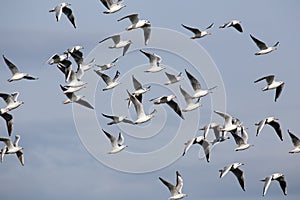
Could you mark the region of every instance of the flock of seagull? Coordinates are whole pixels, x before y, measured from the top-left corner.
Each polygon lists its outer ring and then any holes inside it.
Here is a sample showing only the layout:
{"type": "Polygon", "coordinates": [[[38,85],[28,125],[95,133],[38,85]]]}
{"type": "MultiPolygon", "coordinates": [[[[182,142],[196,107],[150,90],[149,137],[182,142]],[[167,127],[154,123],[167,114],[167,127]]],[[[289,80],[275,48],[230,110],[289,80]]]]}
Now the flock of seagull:
{"type": "MultiPolygon", "coordinates": [[[[121,35],[112,35],[100,41],[99,44],[111,38],[115,45],[108,48],[123,48],[122,55],[111,62],[103,65],[96,64],[94,59],[86,63],[85,62],[82,50],[83,46],[76,46],[69,48],[62,54],[56,53],[47,60],[48,65],[56,65],[59,70],[63,73],[64,77],[65,85],[60,85],[62,92],[66,95],[67,99],[63,104],[76,103],[89,109],[94,109],[94,106],[89,103],[82,95],[75,94],[85,88],[87,83],[82,80],[85,72],[94,67],[94,71],[106,84],[102,91],[112,90],[120,84],[118,80],[121,74],[117,70],[114,77],[110,77],[103,72],[114,67],[121,56],[125,56],[132,42],[131,40],[125,41],[121,40],[121,35]],[[72,69],[72,63],[71,58],[76,62],[77,70],[72,69]]],[[[224,112],[214,110],[215,113],[224,119],[224,123],[220,124],[212,122],[199,129],[204,131],[203,135],[198,136],[187,141],[184,145],[182,156],[186,154],[193,144],[198,144],[202,147],[206,157],[206,161],[210,162],[211,149],[213,145],[223,142],[231,138],[226,134],[231,134],[234,139],[237,146],[234,151],[242,151],[248,149],[254,145],[248,143],[248,135],[242,121],[224,112]],[[208,136],[210,129],[214,131],[214,140],[209,141],[208,136]]],[[[190,112],[197,109],[202,106],[200,99],[213,92],[216,86],[204,90],[197,78],[185,68],[185,73],[193,90],[192,95],[179,84],[179,90],[187,105],[183,109],[176,101],[176,94],[170,94],[159,96],[148,100],[156,105],[167,104],[181,120],[185,120],[183,113],[190,112]]],[[[156,108],[148,114],[145,113],[143,106],[143,95],[150,90],[150,86],[143,85],[138,78],[132,75],[132,79],[134,91],[127,90],[128,98],[128,107],[133,103],[136,114],[136,119],[130,119],[126,116],[118,116],[102,113],[102,116],[111,120],[107,125],[112,125],[120,123],[125,123],[133,125],[137,125],[147,122],[156,116],[156,108]]],[[[0,115],[5,120],[9,137],[0,137],[0,141],[4,142],[5,146],[1,150],[1,162],[3,162],[5,154],[16,154],[22,165],[24,165],[23,147],[19,146],[20,135],[16,135],[14,142],[12,142],[11,135],[13,131],[13,117],[10,112],[22,105],[24,102],[18,100],[19,92],[15,92],[11,94],[7,93],[0,93],[0,96],[5,102],[7,106],[0,109],[0,115]]],[[[144,34],[144,44],[146,45],[150,42],[151,25],[148,20],[140,20],[137,14],[131,14],[117,20],[121,21],[128,18],[132,24],[125,29],[128,31],[141,28],[144,34]]],[[[176,185],[174,185],[159,176],[159,179],[169,190],[171,194],[170,200],[182,199],[188,195],[182,193],[183,179],[180,173],[176,170],[176,185]]],[[[245,179],[244,172],[239,168],[245,164],[239,162],[230,164],[219,170],[221,179],[230,171],[235,175],[243,191],[245,191],[245,179]]],[[[119,153],[127,147],[124,143],[124,137],[121,132],[117,137],[102,128],[104,135],[110,142],[112,147],[108,154],[114,154],[119,153]]],[[[4,62],[12,73],[12,77],[8,79],[9,82],[18,81],[23,79],[32,80],[38,80],[38,78],[30,75],[28,73],[20,72],[16,65],[3,55],[4,62]]],[[[77,28],[75,17],[70,7],[71,3],[61,3],[48,12],[54,12],[58,22],[61,18],[63,12],[74,27],[77,28]]],[[[283,141],[283,134],[279,123],[276,117],[271,116],[261,120],[256,125],[258,126],[256,136],[261,134],[265,125],[270,125],[278,136],[281,141],[283,141]]],[[[265,80],[267,84],[261,91],[276,89],[275,101],[277,101],[283,89],[284,81],[275,81],[275,75],[269,75],[258,79],[254,83],[265,80]]],[[[159,73],[167,68],[160,66],[162,59],[159,55],[142,50],[139,51],[149,59],[150,67],[144,73],[159,73]]],[[[275,173],[264,178],[263,196],[265,195],[271,182],[274,180],[278,181],[284,194],[287,195],[287,185],[284,174],[280,173],[275,173]]],[[[108,0],[101,0],[102,4],[108,9],[103,14],[111,14],[117,12],[126,7],[122,1],[108,0]]],[[[250,37],[260,50],[254,55],[262,55],[270,53],[277,49],[279,42],[272,46],[268,46],[260,40],[251,35],[250,37]]],[[[209,30],[215,25],[212,23],[204,30],[187,26],[183,24],[181,26],[195,34],[190,39],[198,39],[210,35],[209,30]]],[[[175,75],[165,71],[166,79],[165,86],[178,83],[183,80],[183,73],[175,75]]],[[[295,148],[288,153],[300,153],[300,139],[289,130],[287,131],[295,148]]],[[[243,29],[240,21],[233,20],[220,26],[219,28],[227,28],[231,27],[235,28],[238,32],[243,33],[243,29]]]]}

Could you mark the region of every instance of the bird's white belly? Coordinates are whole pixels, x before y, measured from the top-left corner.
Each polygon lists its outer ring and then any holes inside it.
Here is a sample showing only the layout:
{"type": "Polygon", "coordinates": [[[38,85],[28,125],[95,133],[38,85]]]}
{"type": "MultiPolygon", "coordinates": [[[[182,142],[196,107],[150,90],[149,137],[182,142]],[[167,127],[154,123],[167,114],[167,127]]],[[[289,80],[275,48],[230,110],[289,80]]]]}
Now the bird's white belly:
{"type": "Polygon", "coordinates": [[[184,109],[183,108],[183,112],[186,112],[194,110],[198,108],[199,106],[200,108],[200,104],[198,103],[189,105],[184,109]]]}
{"type": "Polygon", "coordinates": [[[144,123],[148,121],[153,117],[147,116],[143,116],[145,117],[141,117],[137,119],[137,120],[133,123],[138,124],[144,123]]]}
{"type": "Polygon", "coordinates": [[[199,98],[207,95],[208,93],[208,91],[206,90],[199,90],[201,91],[197,91],[193,96],[193,98],[199,98]]]}
{"type": "Polygon", "coordinates": [[[256,53],[256,55],[262,55],[267,54],[273,51],[271,48],[267,48],[267,49],[262,50],[256,53]]]}
{"type": "Polygon", "coordinates": [[[18,74],[14,74],[11,78],[11,80],[19,80],[23,78],[26,74],[22,73],[16,73],[18,74]]]}
{"type": "Polygon", "coordinates": [[[114,82],[110,84],[104,89],[107,90],[112,89],[118,85],[120,84],[118,82],[114,82]]]}

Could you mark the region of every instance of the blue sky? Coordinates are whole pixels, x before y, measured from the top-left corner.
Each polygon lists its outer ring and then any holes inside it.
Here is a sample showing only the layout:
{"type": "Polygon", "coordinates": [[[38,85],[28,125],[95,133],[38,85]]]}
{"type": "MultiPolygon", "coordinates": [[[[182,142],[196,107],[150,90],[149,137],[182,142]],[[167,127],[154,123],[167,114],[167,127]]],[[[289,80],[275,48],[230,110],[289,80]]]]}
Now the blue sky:
{"type": "MultiPolygon", "coordinates": [[[[171,182],[175,182],[175,171],[179,169],[184,179],[183,191],[189,195],[186,199],[280,199],[284,196],[277,183],[273,183],[265,197],[261,197],[263,184],[259,180],[275,172],[285,173],[288,186],[288,195],[284,199],[295,200],[300,194],[298,189],[299,181],[297,175],[299,167],[298,155],[291,155],[287,153],[293,147],[286,130],[289,129],[300,137],[298,122],[299,103],[298,64],[299,29],[297,25],[299,17],[299,1],[228,1],[224,2],[191,0],[188,5],[178,0],[124,1],[127,7],[117,13],[110,15],[101,14],[106,9],[97,1],[70,1],[79,28],[74,29],[64,16],[57,23],[53,13],[48,12],[60,1],[18,1],[0,2],[0,20],[1,28],[0,49],[2,53],[22,70],[39,77],[39,81],[22,81],[10,83],[6,81],[11,75],[6,65],[2,61],[0,77],[1,92],[20,92],[20,99],[26,103],[12,112],[14,119],[14,128],[13,135],[21,135],[20,145],[24,147],[25,167],[21,166],[14,155],[6,156],[4,161],[0,166],[1,185],[0,190],[0,199],[63,199],[96,199],[103,198],[118,199],[122,198],[167,199],[169,195],[168,189],[159,182],[158,177],[163,177],[171,182]],[[107,120],[101,117],[101,112],[111,114],[111,102],[112,92],[102,93],[103,83],[100,79],[96,86],[88,85],[88,88],[96,87],[94,104],[97,110],[92,112],[77,106],[63,105],[65,98],[58,85],[64,83],[62,74],[54,67],[43,63],[54,53],[61,53],[71,46],[78,45],[84,46],[84,53],[89,60],[88,53],[94,49],[102,39],[113,34],[123,32],[129,24],[128,20],[117,22],[119,18],[132,13],[139,13],[141,18],[150,20],[153,27],[164,28],[183,34],[187,39],[193,34],[182,28],[180,23],[203,29],[214,21],[215,25],[210,36],[194,41],[196,45],[201,45],[214,62],[224,84],[211,95],[204,98],[201,110],[185,114],[186,120],[193,120],[195,116],[200,116],[199,127],[209,122],[211,118],[223,121],[212,113],[212,97],[221,93],[224,86],[226,97],[226,111],[242,120],[248,129],[249,141],[254,147],[243,152],[234,152],[235,145],[232,139],[213,149],[210,163],[198,159],[199,146],[193,147],[188,154],[162,169],[151,172],[137,174],[120,172],[100,163],[98,155],[91,154],[93,147],[82,142],[84,133],[78,131],[73,115],[91,113],[97,120],[98,125],[116,135],[121,130],[128,130],[123,134],[131,152],[146,152],[158,150],[175,137],[180,120],[166,107],[158,108],[157,120],[138,128],[141,133],[150,134],[152,129],[159,130],[154,136],[144,139],[138,138],[132,127],[106,127],[107,120]],[[276,79],[285,81],[285,87],[278,102],[274,102],[274,91],[262,92],[263,83],[253,83],[257,78],[274,73],[276,79]],[[233,162],[242,162],[246,164],[241,167],[246,177],[246,192],[243,192],[231,173],[220,180],[218,170],[233,162]],[[270,127],[265,127],[260,137],[255,137],[256,130],[255,123],[266,117],[275,115],[280,120],[285,140],[281,142],[270,127]],[[268,55],[258,57],[253,55],[258,50],[248,34],[253,35],[270,45],[280,41],[278,50],[268,55]],[[217,27],[232,19],[239,19],[245,32],[241,34],[231,28],[222,30],[217,27]],[[167,120],[163,127],[156,127],[160,112],[167,120]]],[[[136,50],[143,34],[137,29],[133,34],[137,35],[128,55],[120,59],[116,68],[108,72],[111,76],[117,68],[123,74],[136,68],[147,69],[147,59],[136,50]]],[[[163,50],[150,50],[163,56],[162,64],[175,71],[182,71],[186,68],[196,74],[201,83],[206,86],[205,77],[201,77],[199,72],[185,61],[163,50]]],[[[101,46],[104,50],[93,52],[99,54],[96,59],[96,64],[103,64],[111,60],[108,54],[112,56],[119,55],[119,51],[110,50],[106,47],[112,44],[108,41],[101,46]]],[[[98,129],[86,126],[86,135],[99,139],[100,149],[109,150],[108,142],[98,129]]],[[[164,92],[178,91],[178,84],[170,89],[161,86],[161,79],[144,98],[148,99],[159,96],[164,92]]],[[[1,119],[0,124],[1,137],[7,137],[5,123],[1,119]]],[[[104,159],[121,159],[125,152],[110,158],[102,151],[104,159]]],[[[196,130],[192,131],[184,129],[180,134],[187,132],[192,135],[199,134],[196,130]]],[[[98,78],[92,70],[87,72],[87,77],[98,78]]],[[[128,80],[124,87],[132,91],[132,83],[128,80]]],[[[145,100],[147,112],[155,108],[145,100]]],[[[184,140],[173,150],[183,149],[184,140]]],[[[183,86],[192,92],[185,78],[183,86]]],[[[165,158],[158,156],[156,162],[163,163],[165,158]]],[[[127,165],[140,165],[139,160],[127,165]]],[[[189,49],[185,49],[193,56],[198,56],[189,49]]],[[[84,123],[88,124],[90,119],[85,119],[84,123]]],[[[184,104],[181,96],[178,101],[184,104]]],[[[155,43],[150,40],[149,47],[155,43]]],[[[126,96],[118,98],[123,100],[126,96]]],[[[133,112],[130,108],[131,117],[133,112]]]]}

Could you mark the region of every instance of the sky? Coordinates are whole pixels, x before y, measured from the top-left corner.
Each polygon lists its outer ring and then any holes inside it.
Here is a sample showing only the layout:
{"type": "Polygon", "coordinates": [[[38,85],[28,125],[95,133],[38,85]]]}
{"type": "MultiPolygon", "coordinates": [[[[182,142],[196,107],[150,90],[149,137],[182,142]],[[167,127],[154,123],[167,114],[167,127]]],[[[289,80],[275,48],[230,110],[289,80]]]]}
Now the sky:
{"type": "MultiPolygon", "coordinates": [[[[167,189],[158,179],[160,176],[174,184],[176,170],[180,172],[184,180],[183,192],[189,195],[186,199],[267,199],[277,200],[282,199],[295,200],[300,196],[298,171],[299,167],[298,155],[292,155],[288,153],[293,147],[286,130],[289,129],[300,138],[298,123],[299,102],[298,65],[298,37],[299,1],[240,1],[230,0],[225,2],[189,0],[187,5],[182,1],[159,0],[125,1],[126,7],[117,13],[109,15],[102,14],[105,8],[98,0],[88,1],[69,1],[77,23],[75,30],[64,15],[57,23],[54,14],[47,12],[61,1],[39,1],[35,0],[21,1],[0,1],[0,22],[1,26],[0,51],[20,69],[38,77],[38,81],[28,81],[6,82],[12,75],[3,61],[0,66],[0,88],[3,93],[20,92],[19,99],[26,103],[10,113],[14,116],[14,127],[12,136],[21,135],[20,146],[24,147],[25,166],[21,166],[15,155],[7,155],[0,165],[0,199],[86,199],[128,199],[132,198],[155,199],[167,199],[170,195],[167,189]],[[113,41],[107,41],[98,46],[99,41],[107,37],[119,33],[126,39],[132,39],[133,43],[125,57],[120,57],[115,68],[106,72],[112,77],[118,69],[122,73],[119,81],[123,83],[112,91],[103,92],[104,83],[92,70],[87,71],[83,79],[88,82],[87,88],[79,92],[96,107],[93,111],[77,105],[65,105],[61,103],[67,98],[60,89],[59,84],[65,84],[62,73],[54,66],[49,66],[45,61],[55,53],[62,53],[71,46],[80,45],[84,47],[85,62],[95,58],[97,64],[106,64],[121,55],[121,50],[109,49],[113,41]],[[166,105],[154,106],[148,100],[165,94],[178,93],[179,84],[167,87],[162,84],[166,81],[163,71],[156,74],[147,74],[143,72],[149,66],[147,58],[137,50],[142,49],[161,55],[165,71],[177,73],[187,70],[194,74],[204,87],[219,86],[214,92],[201,100],[201,109],[184,114],[185,120],[181,120],[166,105]],[[210,164],[199,157],[200,146],[193,146],[184,157],[180,156],[186,141],[196,135],[203,134],[198,129],[213,120],[222,123],[222,119],[213,112],[214,108],[225,111],[243,121],[249,135],[249,142],[255,146],[242,152],[234,152],[235,144],[233,138],[212,148],[210,164]],[[137,127],[129,125],[107,126],[108,120],[102,117],[100,113],[126,115],[135,119],[133,107],[127,109],[126,90],[133,91],[131,79],[133,74],[144,84],[152,86],[150,92],[144,95],[145,112],[158,111],[152,121],[137,127]],[[154,28],[147,48],[143,44],[142,30],[124,31],[130,23],[127,19],[117,23],[117,19],[132,13],[138,13],[141,19],[148,19],[154,28]],[[276,80],[284,81],[285,85],[278,102],[274,102],[274,91],[261,92],[266,83],[253,83],[257,78],[274,73],[276,80]],[[246,180],[246,190],[244,193],[232,173],[220,179],[218,170],[234,162],[242,162],[246,180]],[[107,155],[110,149],[109,142],[101,132],[101,127],[116,136],[121,131],[129,148],[117,155],[107,155]],[[263,182],[258,181],[275,172],[284,173],[288,186],[288,195],[284,196],[277,182],[272,183],[266,196],[262,197],[263,182]],[[268,116],[278,117],[283,133],[283,142],[279,139],[270,126],[266,126],[260,136],[256,137],[256,123],[268,116]],[[280,42],[278,50],[264,56],[254,56],[258,49],[251,39],[250,33],[270,45],[280,42]],[[212,35],[196,40],[191,40],[192,33],[181,27],[182,24],[203,29],[214,22],[214,26],[210,31],[212,35]],[[239,19],[245,32],[240,33],[231,28],[219,30],[218,26],[232,19],[239,19]]],[[[4,120],[0,120],[0,137],[8,137],[4,120]]],[[[180,85],[189,92],[193,91],[184,73],[184,79],[180,85]]],[[[182,108],[186,105],[180,93],[176,100],[182,108]]],[[[0,108],[5,105],[1,99],[0,108]]]]}

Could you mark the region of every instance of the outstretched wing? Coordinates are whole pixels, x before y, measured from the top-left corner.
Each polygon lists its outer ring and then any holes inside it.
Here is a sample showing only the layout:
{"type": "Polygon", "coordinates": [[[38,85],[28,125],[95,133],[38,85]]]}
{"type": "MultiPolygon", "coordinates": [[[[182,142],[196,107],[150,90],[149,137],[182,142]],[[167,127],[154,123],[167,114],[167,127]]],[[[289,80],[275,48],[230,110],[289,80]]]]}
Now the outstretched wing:
{"type": "Polygon", "coordinates": [[[183,27],[192,32],[195,34],[201,34],[201,31],[199,29],[191,27],[189,27],[183,24],[181,24],[183,27]]]}
{"type": "Polygon", "coordinates": [[[144,44],[147,45],[149,43],[151,31],[151,25],[152,24],[148,23],[146,24],[142,27],[144,35],[144,44]]]}
{"type": "Polygon", "coordinates": [[[282,131],[279,123],[273,120],[273,121],[267,124],[271,125],[273,127],[279,137],[282,142],[283,140],[282,131]]]}
{"type": "Polygon", "coordinates": [[[245,191],[245,179],[243,171],[238,168],[231,170],[233,173],[237,178],[241,187],[242,187],[243,191],[245,191]]]}
{"type": "Polygon", "coordinates": [[[289,129],[288,132],[291,138],[292,142],[295,147],[300,146],[300,141],[298,137],[296,136],[291,132],[290,131],[289,129]]]}
{"type": "Polygon", "coordinates": [[[120,21],[124,19],[129,18],[129,19],[133,25],[134,24],[137,23],[139,21],[138,14],[130,14],[132,15],[128,15],[117,20],[118,21],[120,21]]]}
{"type": "Polygon", "coordinates": [[[2,116],[5,120],[6,122],[7,130],[10,137],[11,135],[11,134],[13,127],[13,119],[12,115],[6,112],[6,113],[1,114],[1,118],[2,116]]]}
{"type": "Polygon", "coordinates": [[[67,16],[69,20],[72,24],[74,27],[75,29],[76,27],[75,18],[71,9],[67,7],[63,7],[62,10],[63,13],[67,16]]]}
{"type": "Polygon", "coordinates": [[[201,86],[198,80],[185,69],[185,73],[186,71],[187,76],[189,79],[192,86],[195,91],[200,90],[201,90],[201,86]]]}
{"type": "Polygon", "coordinates": [[[17,67],[3,55],[3,58],[6,64],[9,68],[13,75],[14,74],[19,72],[19,71],[17,67]]]}
{"type": "Polygon", "coordinates": [[[284,83],[282,84],[276,88],[275,97],[275,103],[282,92],[284,85],[284,83]]]}
{"type": "Polygon", "coordinates": [[[260,50],[263,50],[268,48],[265,43],[261,41],[254,37],[250,34],[250,36],[252,39],[256,44],[260,50]]]}
{"type": "Polygon", "coordinates": [[[168,101],[167,103],[179,116],[183,119],[184,119],[183,115],[179,106],[175,101],[171,100],[172,101],[168,101]]]}
{"type": "Polygon", "coordinates": [[[268,85],[269,85],[274,81],[274,77],[276,76],[273,75],[269,75],[258,79],[255,81],[253,82],[256,83],[260,81],[265,79],[268,85]]]}

